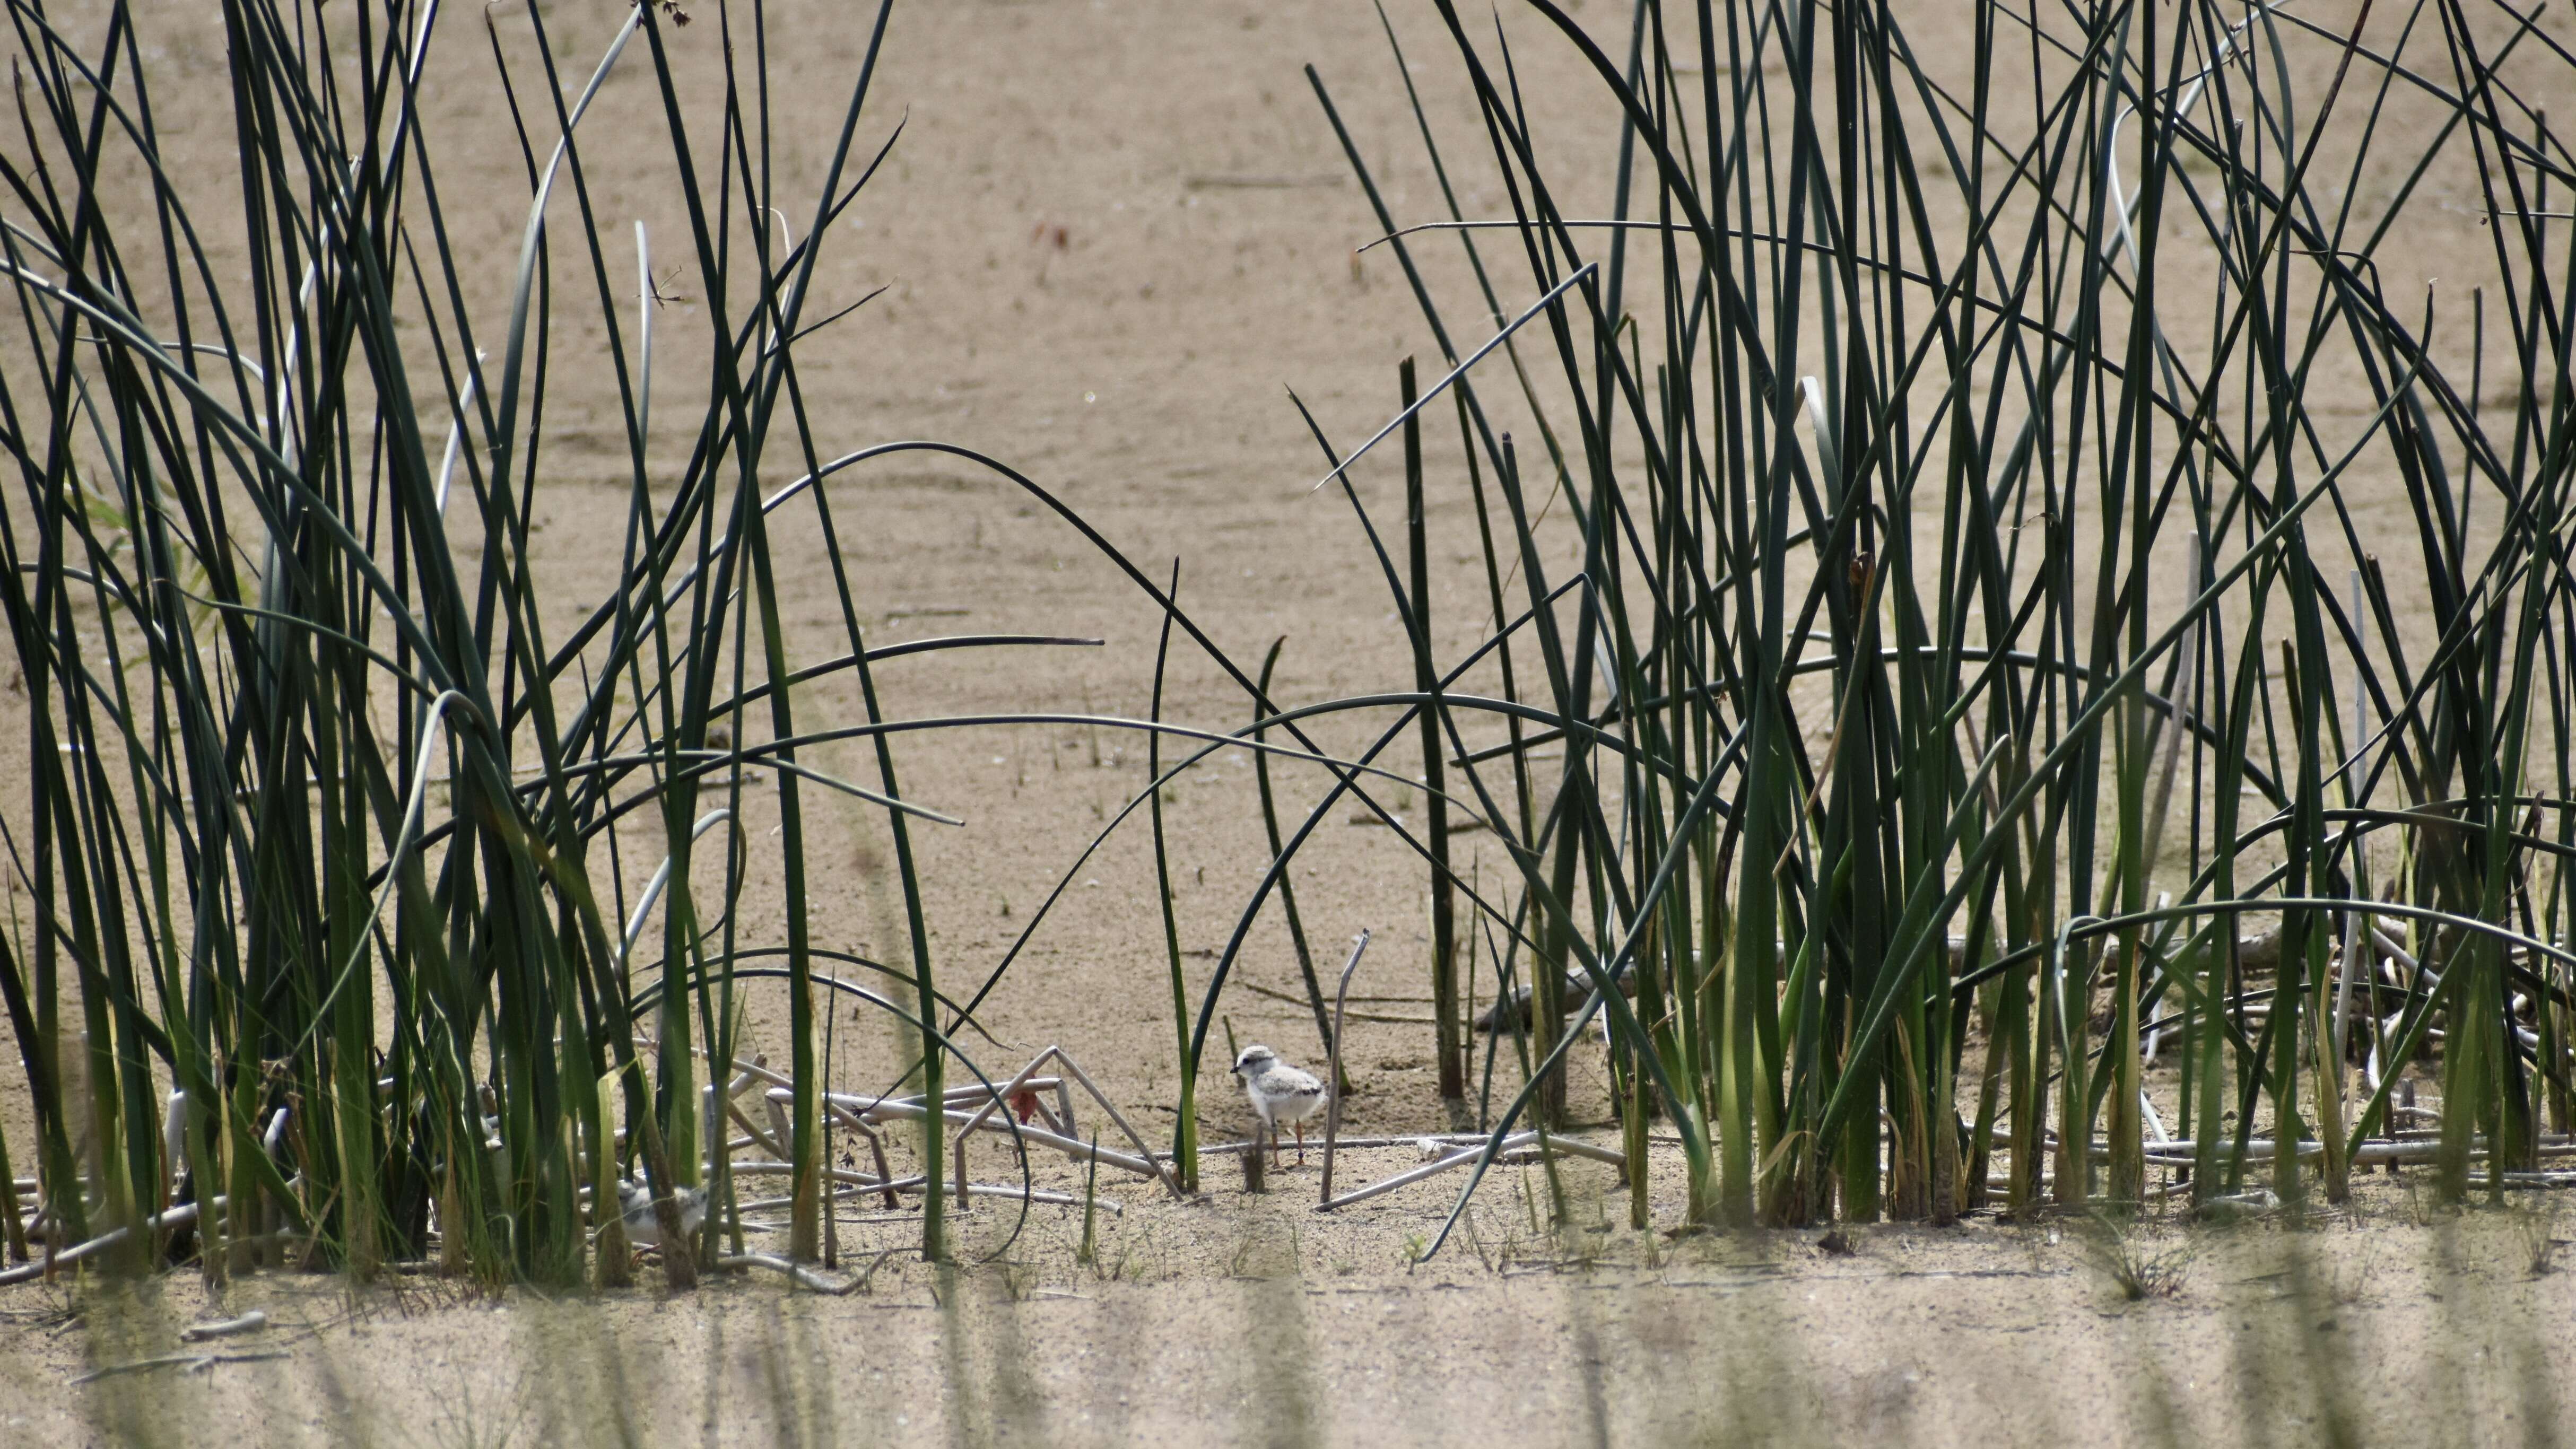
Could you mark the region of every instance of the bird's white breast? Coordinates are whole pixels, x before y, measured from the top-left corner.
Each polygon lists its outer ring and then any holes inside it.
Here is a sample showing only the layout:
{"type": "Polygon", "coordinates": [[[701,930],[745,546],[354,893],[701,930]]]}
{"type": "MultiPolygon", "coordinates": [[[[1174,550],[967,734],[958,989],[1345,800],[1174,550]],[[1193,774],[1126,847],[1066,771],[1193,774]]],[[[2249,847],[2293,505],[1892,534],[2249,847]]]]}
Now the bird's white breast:
{"type": "Polygon", "coordinates": [[[1294,1120],[1310,1115],[1323,1101],[1324,1091],[1322,1082],[1312,1075],[1296,1068],[1275,1067],[1260,1074],[1251,1081],[1252,1095],[1275,1117],[1294,1120]]]}

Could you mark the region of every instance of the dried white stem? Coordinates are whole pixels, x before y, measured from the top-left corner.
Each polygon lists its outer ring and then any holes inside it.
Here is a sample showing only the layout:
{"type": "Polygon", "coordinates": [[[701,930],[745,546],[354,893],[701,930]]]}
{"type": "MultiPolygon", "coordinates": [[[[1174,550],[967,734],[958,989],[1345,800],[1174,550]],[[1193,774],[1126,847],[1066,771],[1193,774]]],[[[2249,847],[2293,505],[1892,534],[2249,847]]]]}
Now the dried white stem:
{"type": "Polygon", "coordinates": [[[182,1330],[179,1335],[181,1341],[191,1343],[258,1332],[269,1326],[269,1320],[264,1311],[255,1309],[235,1318],[198,1324],[182,1330]]]}
{"type": "Polygon", "coordinates": [[[782,1273],[799,1285],[834,1296],[843,1296],[855,1291],[862,1280],[836,1280],[807,1267],[778,1256],[755,1253],[721,1256],[716,1260],[718,1267],[739,1269],[757,1267],[782,1273]]]}

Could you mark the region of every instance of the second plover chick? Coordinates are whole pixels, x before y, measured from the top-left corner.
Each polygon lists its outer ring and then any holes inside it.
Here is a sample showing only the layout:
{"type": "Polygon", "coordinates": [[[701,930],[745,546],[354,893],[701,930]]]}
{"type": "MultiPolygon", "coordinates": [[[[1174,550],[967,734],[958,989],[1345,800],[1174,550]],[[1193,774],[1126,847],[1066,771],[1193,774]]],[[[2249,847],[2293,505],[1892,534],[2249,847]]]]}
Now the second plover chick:
{"type": "Polygon", "coordinates": [[[1302,1123],[1326,1103],[1326,1090],[1323,1082],[1308,1072],[1282,1062],[1269,1047],[1257,1044],[1244,1048],[1232,1070],[1244,1083],[1249,1101],[1262,1122],[1270,1141],[1274,1165],[1278,1160],[1277,1127],[1283,1123],[1293,1126],[1297,1136],[1300,1166],[1303,1160],[1302,1123]]]}
{"type": "MultiPolygon", "coordinates": [[[[630,1246],[637,1249],[660,1247],[661,1231],[650,1188],[642,1183],[621,1179],[618,1188],[624,1234],[630,1246]]],[[[693,1235],[704,1224],[706,1213],[705,1193],[700,1189],[681,1187],[674,1192],[683,1231],[693,1235]]]]}

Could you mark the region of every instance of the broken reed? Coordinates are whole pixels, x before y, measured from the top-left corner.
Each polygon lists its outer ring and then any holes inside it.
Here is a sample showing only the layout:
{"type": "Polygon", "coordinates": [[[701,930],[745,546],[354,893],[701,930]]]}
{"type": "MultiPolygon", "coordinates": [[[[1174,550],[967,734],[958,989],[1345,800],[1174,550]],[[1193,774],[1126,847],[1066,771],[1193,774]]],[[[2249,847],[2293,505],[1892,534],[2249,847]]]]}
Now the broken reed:
{"type": "MultiPolygon", "coordinates": [[[[1499,977],[1533,982],[1540,1068],[1491,1128],[1563,1115],[1559,972],[1573,970],[1608,1020],[1615,1069],[1684,1141],[1691,1216],[1726,1222],[1950,1216],[1975,1203],[2143,1199],[2149,1140],[2182,1139],[2194,1199],[2234,1192],[2264,1158],[2285,1197],[2305,1186],[2291,1142],[2314,1141],[2335,1198],[2361,1141],[2390,1129],[2390,1088],[2439,1049],[2442,1193],[2531,1166],[2542,1130],[2571,1130],[2576,918],[2576,608],[2562,530],[2576,468],[2576,232],[2564,219],[2576,164],[2536,102],[2576,81],[2576,60],[2526,21],[2441,0],[2360,9],[2347,28],[2206,1],[1908,16],[1882,5],[1635,6],[1609,48],[1546,0],[1509,10],[1499,29],[1435,0],[1507,210],[1471,218],[1388,23],[1444,215],[1395,214],[1317,74],[1308,71],[1448,372],[1499,335],[1502,347],[1449,382],[1488,592],[1473,652],[1417,660],[1416,710],[1454,799],[1496,830],[1514,879],[1482,894],[1451,872],[1443,839],[1405,837],[1505,944],[1499,977]],[[1567,174],[1522,108],[1513,46],[1568,55],[1620,117],[1616,155],[1567,174]],[[2438,292],[2383,274],[2379,257],[2446,196],[2486,211],[2486,255],[2447,255],[2438,292]],[[2148,1039],[2180,1057],[2181,1119],[2151,1131],[2141,1085],[2148,1039]],[[2270,969],[2242,959],[2240,916],[2277,919],[2270,969]],[[2358,507],[2384,497],[2410,522],[2365,530],[2358,507]]],[[[1397,571],[1330,441],[1324,450],[1417,640],[1429,581],[1397,571]]],[[[1408,489],[1419,469],[1411,382],[1404,387],[1408,489]]]]}
{"type": "MultiPolygon", "coordinates": [[[[437,1249],[452,1270],[554,1282],[626,1271],[613,1210],[594,1251],[577,1203],[640,1161],[659,1195],[664,1242],[683,1240],[668,1190],[697,1185],[709,1157],[696,1054],[732,1060],[744,978],[785,978],[793,1059],[791,1253],[817,1257],[822,1163],[815,993],[835,989],[893,1014],[918,1043],[922,1090],[940,1092],[944,1044],[908,820],[941,818],[903,801],[870,660],[970,644],[1078,642],[994,636],[871,649],[839,549],[831,475],[891,448],[826,459],[798,384],[799,349],[844,300],[815,296],[816,258],[883,151],[856,148],[886,11],[830,113],[797,109],[799,131],[829,125],[815,194],[774,191],[770,18],[761,4],[722,7],[687,31],[661,6],[624,7],[613,35],[570,71],[537,9],[488,26],[406,0],[352,11],[251,0],[223,9],[224,101],[241,147],[237,178],[165,167],[156,126],[223,123],[165,85],[148,19],[120,2],[71,31],[36,0],[10,0],[25,129],[0,155],[0,252],[20,336],[0,374],[12,499],[0,516],[0,594],[23,683],[27,797],[7,843],[17,894],[0,979],[34,1111],[33,1154],[53,1243],[78,1242],[175,1203],[229,1198],[194,1229],[209,1275],[253,1267],[272,1227],[355,1273],[437,1249]],[[551,631],[532,550],[548,399],[575,366],[610,398],[631,489],[611,596],[551,631]],[[888,965],[818,948],[807,936],[805,806],[818,789],[886,811],[909,924],[909,952],[888,965]],[[525,164],[526,224],[501,273],[440,201],[489,179],[438,170],[441,136],[414,88],[476,65],[482,48],[525,164]],[[644,227],[595,212],[584,147],[654,147],[679,178],[688,226],[657,285],[644,227]],[[781,510],[815,531],[828,558],[846,652],[796,671],[786,662],[773,539],[781,510]],[[651,425],[659,286],[686,290],[705,329],[683,448],[651,425]],[[770,850],[789,905],[783,938],[738,913],[754,852],[770,850]],[[577,124],[616,70],[662,124],[603,134],[577,124]],[[870,737],[876,778],[849,784],[799,761],[799,746],[870,737]],[[836,691],[862,724],[799,735],[797,692],[836,691]],[[666,856],[648,886],[617,826],[656,819],[666,856]],[[738,828],[753,791],[775,791],[773,840],[738,828]],[[712,896],[692,855],[722,847],[712,896]]],[[[940,1114],[924,1116],[924,1252],[943,1252],[940,1114]]],[[[178,1252],[167,1229],[125,1241],[130,1266],[178,1252]]],[[[682,1283],[700,1254],[663,1254],[682,1283]]]]}

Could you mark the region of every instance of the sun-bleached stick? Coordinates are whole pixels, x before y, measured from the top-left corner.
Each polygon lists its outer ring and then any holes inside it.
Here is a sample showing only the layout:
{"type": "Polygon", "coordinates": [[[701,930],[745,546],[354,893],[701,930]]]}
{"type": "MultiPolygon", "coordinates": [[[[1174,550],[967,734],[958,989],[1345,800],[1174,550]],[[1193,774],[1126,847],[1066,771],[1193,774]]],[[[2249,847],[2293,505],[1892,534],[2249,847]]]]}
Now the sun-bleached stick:
{"type": "Polygon", "coordinates": [[[1320,1184],[1320,1202],[1328,1207],[1332,1202],[1332,1187],[1344,1077],[1342,1067],[1342,1052],[1345,1038],[1344,1015],[1350,981],[1370,942],[1372,932],[1364,928],[1355,939],[1353,949],[1340,976],[1336,996],[1330,1057],[1327,1079],[1327,1099],[1324,1152],[1320,1184]]]}
{"type": "MultiPolygon", "coordinates": [[[[1472,1163],[1480,1155],[1485,1138],[1476,1138],[1473,1146],[1465,1146],[1434,1161],[1399,1173],[1319,1205],[1317,1211],[1328,1211],[1372,1198],[1401,1187],[1472,1163]]],[[[1544,1144],[1546,1150],[1626,1167],[1625,1154],[1587,1143],[1550,1136],[1544,1144]]],[[[1497,1154],[1498,1158],[1514,1153],[1540,1150],[1540,1134],[1533,1130],[1507,1136],[1497,1154]]]]}
{"type": "MultiPolygon", "coordinates": [[[[1176,1197],[1183,1196],[1178,1184],[1154,1157],[1150,1146],[1122,1120],[1114,1107],[1097,1090],[1057,1045],[1050,1045],[1038,1053],[1008,1085],[993,1092],[956,1135],[956,1175],[958,1182],[965,1182],[965,1149],[969,1134],[993,1112],[1021,1091],[1039,1091],[1041,1080],[1035,1074],[1051,1060],[1079,1079],[1128,1136],[1143,1156],[1134,1160],[1145,1161],[1176,1197]]],[[[1100,1157],[1096,1143],[1086,1143],[1064,1134],[1038,1134],[1023,1126],[1020,1134],[1038,1141],[1052,1135],[1058,1144],[1070,1142],[1078,1147],[1077,1160],[1113,1160],[1100,1157]]],[[[1069,1123],[1071,1115],[1068,1100],[1066,1115],[1069,1123]]],[[[1061,1090],[1061,1077],[1055,1083],[1061,1090]]]]}
{"type": "Polygon", "coordinates": [[[182,1330],[178,1335],[181,1341],[190,1343],[257,1332],[266,1328],[270,1322],[264,1311],[254,1309],[235,1318],[198,1324],[182,1330]]]}
{"type": "MultiPolygon", "coordinates": [[[[0,1285],[14,1284],[48,1276],[54,1268],[81,1260],[125,1240],[130,1233],[130,1228],[120,1226],[60,1252],[0,1272],[0,1285]]],[[[187,1203],[148,1218],[143,1225],[146,1231],[167,1227],[183,1226],[198,1220],[203,1203],[187,1203]]],[[[226,1198],[213,1198],[213,1205],[219,1209],[225,1206],[226,1198]]]]}
{"type": "Polygon", "coordinates": [[[785,1258],[767,1254],[749,1253],[717,1257],[717,1267],[739,1269],[757,1267],[779,1272],[801,1286],[833,1296],[844,1296],[857,1290],[865,1278],[837,1281],[819,1272],[785,1258]]]}
{"type": "Polygon", "coordinates": [[[71,1385],[82,1385],[113,1376],[173,1366],[184,1366],[192,1372],[200,1372],[217,1364],[267,1361],[288,1358],[282,1350],[251,1353],[179,1353],[99,1368],[68,1380],[71,1385]]]}
{"type": "MultiPolygon", "coordinates": [[[[1035,1143],[1062,1151],[1081,1160],[1088,1160],[1095,1151],[1089,1144],[1075,1141],[1033,1126],[1016,1126],[1000,1123],[986,1123],[977,1130],[1004,1135],[1016,1135],[1035,1143]]],[[[1145,1177],[1161,1177],[1162,1169],[1151,1160],[1106,1148],[1096,1149],[1098,1160],[1145,1177]]],[[[904,1120],[917,1120],[927,1115],[927,1109],[916,1103],[881,1101],[867,1115],[904,1120]]],[[[946,1121],[962,1129],[975,1118],[973,1114],[950,1109],[941,1115],[946,1121]]]]}
{"type": "MultiPolygon", "coordinates": [[[[1082,1199],[1064,1193],[1045,1189],[1023,1189],[1016,1186],[974,1183],[967,1185],[971,1196],[1018,1199],[1051,1205],[1078,1205],[1082,1199]]],[[[827,1180],[853,1185],[869,1191],[920,1192],[929,1181],[926,1173],[887,1182],[842,1169],[826,1169],[827,1180]]],[[[734,1164],[731,1169],[736,1176],[781,1176],[793,1174],[793,1165],[787,1162],[754,1160],[734,1164]]],[[[1121,1210],[1120,1205],[1109,1199],[1101,1199],[1101,1205],[1113,1211],[1121,1210]]]]}

